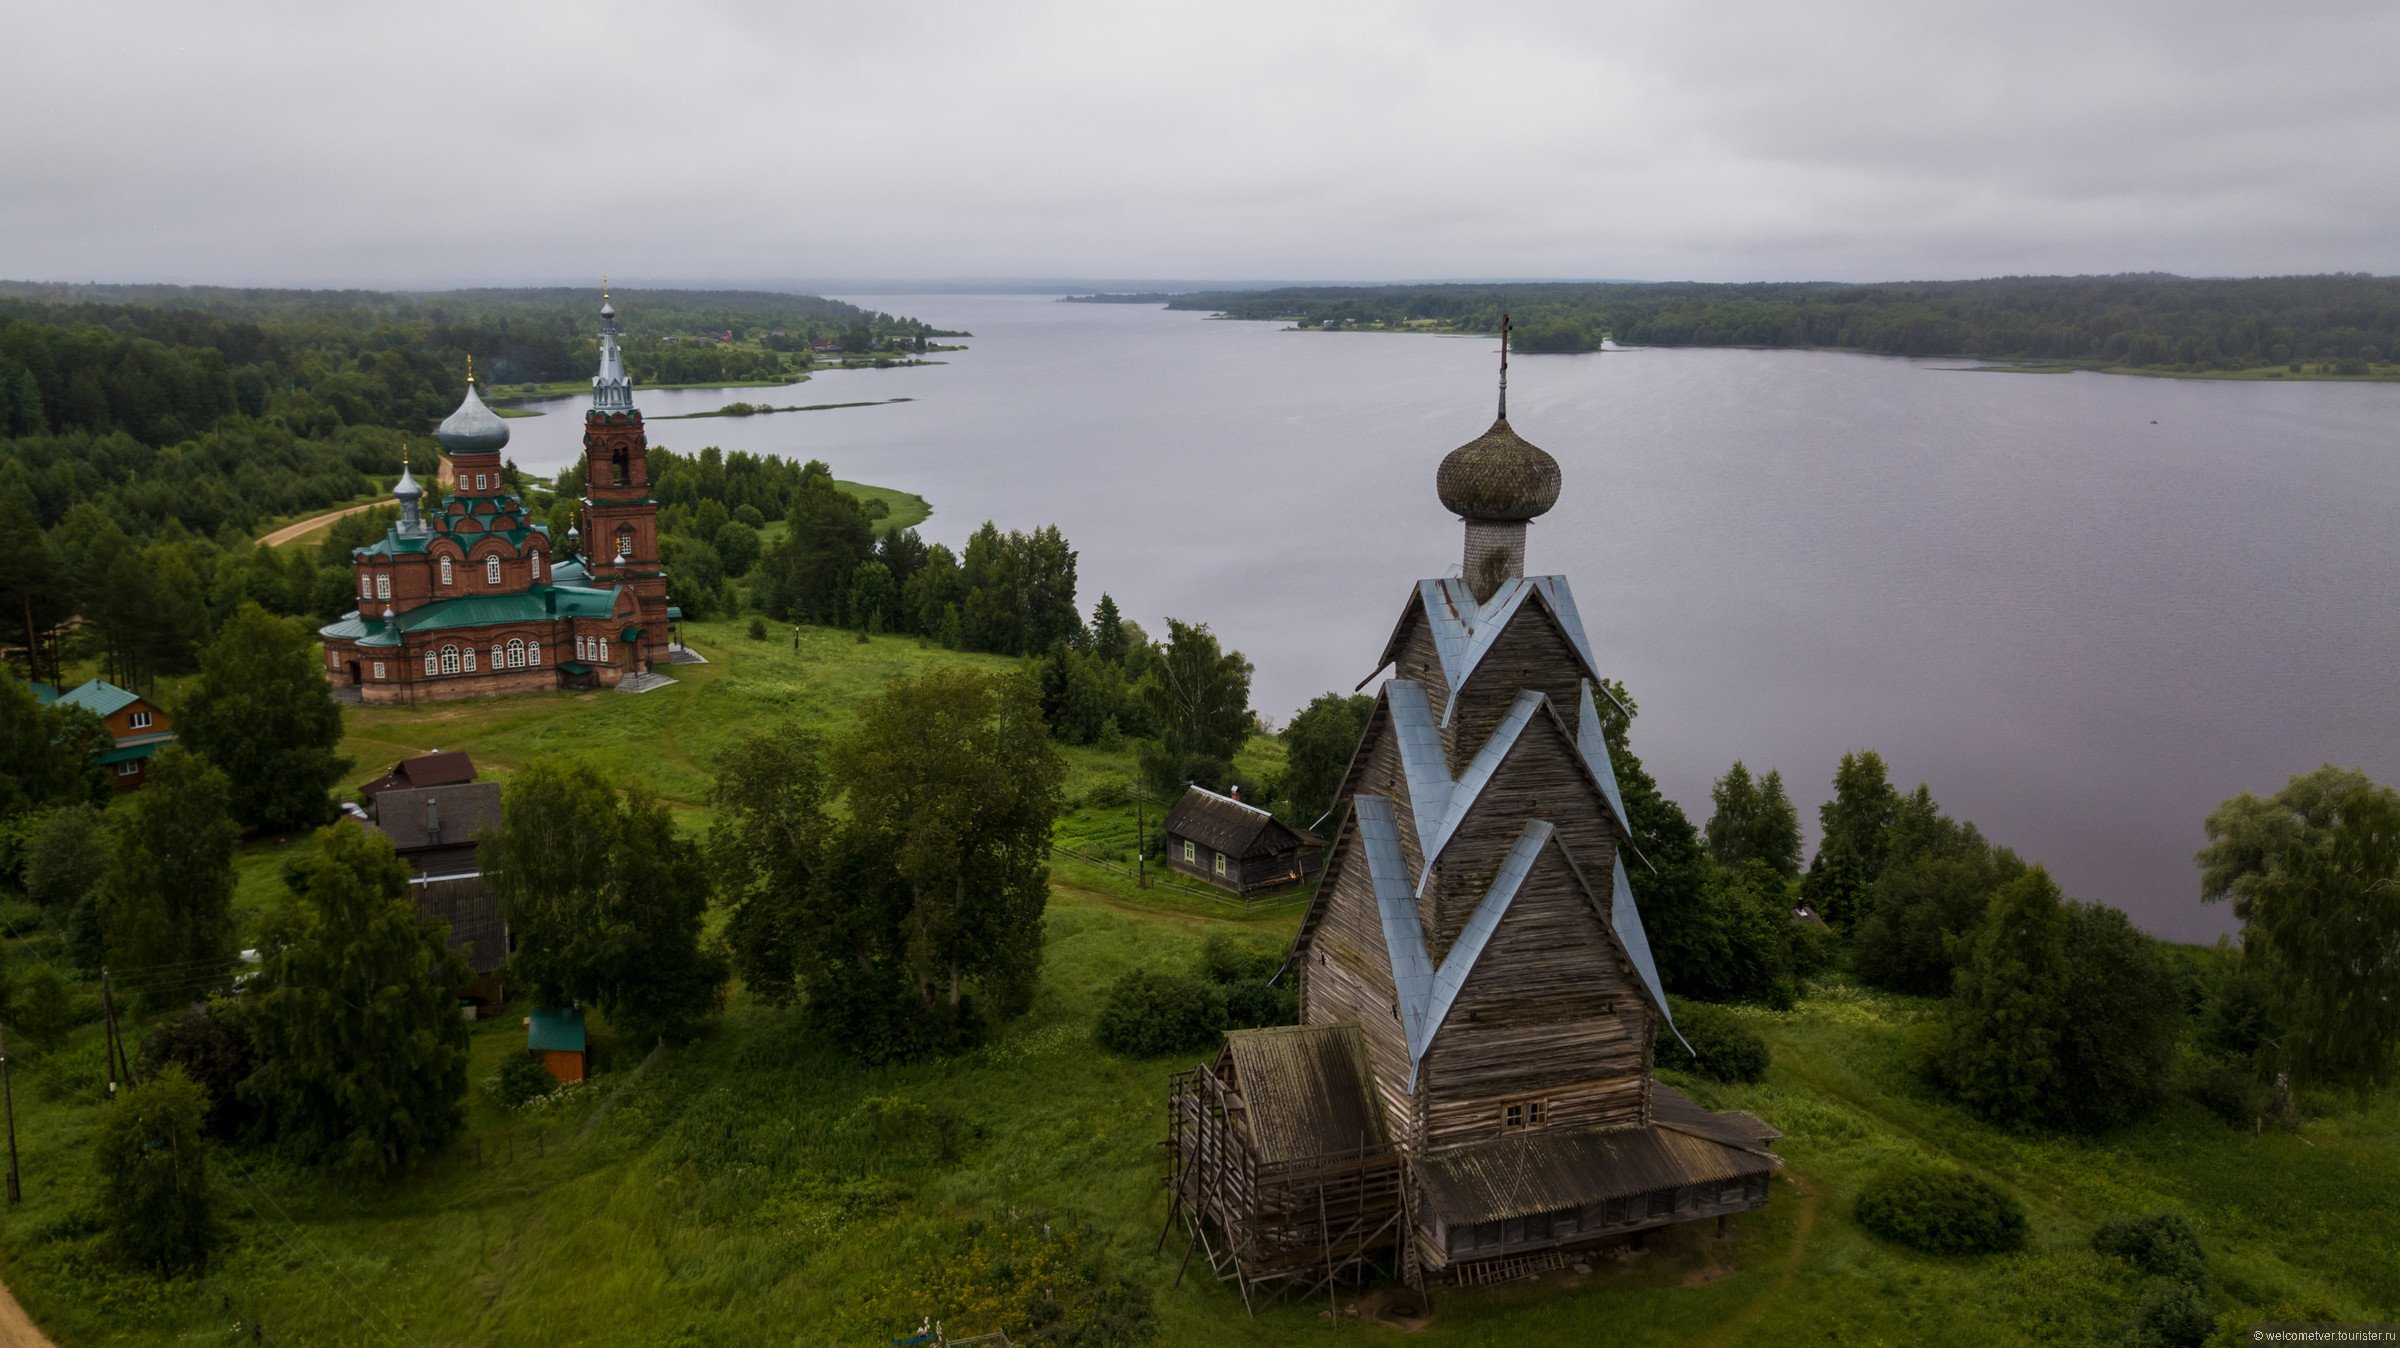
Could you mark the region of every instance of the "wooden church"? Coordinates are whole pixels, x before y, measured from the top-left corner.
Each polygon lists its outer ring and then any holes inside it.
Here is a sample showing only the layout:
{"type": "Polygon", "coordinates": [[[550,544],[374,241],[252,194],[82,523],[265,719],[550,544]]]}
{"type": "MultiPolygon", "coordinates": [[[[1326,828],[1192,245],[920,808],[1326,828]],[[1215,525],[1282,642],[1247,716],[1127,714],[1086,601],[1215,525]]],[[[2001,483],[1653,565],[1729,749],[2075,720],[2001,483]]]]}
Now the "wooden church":
{"type": "Polygon", "coordinates": [[[1739,1212],[1765,1203],[1777,1131],[1747,1112],[1708,1112],[1651,1075],[1654,1031],[1671,1020],[1627,873],[1639,860],[1603,733],[1602,686],[1591,643],[1565,577],[1524,575],[1528,524],[1557,502],[1559,465],[1507,422],[1505,334],[1499,419],[1440,464],[1439,497],[1466,525],[1461,575],[1415,583],[1377,665],[1387,677],[1336,800],[1348,810],[1282,976],[1297,980],[1299,1025],[1232,1033],[1215,1064],[1176,1076],[1170,1100],[1171,1214],[1220,1275],[1255,1297],[1314,1292],[1389,1267],[1411,1285],[1495,1281],[1562,1264],[1576,1252],[1667,1225],[1739,1212]]]}

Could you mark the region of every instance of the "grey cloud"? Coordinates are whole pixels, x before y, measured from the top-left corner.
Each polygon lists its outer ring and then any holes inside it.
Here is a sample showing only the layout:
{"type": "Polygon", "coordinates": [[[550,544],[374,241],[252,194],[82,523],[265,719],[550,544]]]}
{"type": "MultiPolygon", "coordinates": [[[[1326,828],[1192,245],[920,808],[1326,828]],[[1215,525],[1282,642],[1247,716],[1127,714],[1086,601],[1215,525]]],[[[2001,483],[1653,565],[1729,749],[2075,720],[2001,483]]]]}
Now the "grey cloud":
{"type": "Polygon", "coordinates": [[[1768,3],[1495,5],[1230,3],[1208,6],[671,4],[326,6],[221,0],[208,6],[19,5],[0,10],[0,276],[286,283],[440,284],[569,278],[605,270],[655,281],[912,275],[1432,276],[1883,277],[2160,268],[2200,273],[2398,269],[2400,114],[2388,73],[2400,12],[2390,5],[1768,3]]]}

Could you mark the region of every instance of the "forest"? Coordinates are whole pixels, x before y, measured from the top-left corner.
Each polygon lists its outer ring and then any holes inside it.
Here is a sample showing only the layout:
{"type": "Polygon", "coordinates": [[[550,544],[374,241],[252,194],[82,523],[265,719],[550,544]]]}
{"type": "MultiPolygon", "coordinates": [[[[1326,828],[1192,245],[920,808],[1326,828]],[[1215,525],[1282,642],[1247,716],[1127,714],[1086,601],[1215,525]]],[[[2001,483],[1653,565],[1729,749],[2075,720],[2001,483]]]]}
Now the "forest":
{"type": "Polygon", "coordinates": [[[2235,370],[2323,363],[2328,374],[2368,375],[2400,353],[2400,279],[2360,274],[2224,279],[2151,274],[1876,283],[1792,282],[1730,284],[1606,282],[1393,285],[1078,297],[1092,301],[1139,302],[1317,327],[1496,333],[1502,312],[1510,313],[1517,347],[1526,352],[1589,352],[1609,339],[1623,345],[1831,348],[1882,354],[2063,362],[2138,369],[2235,370]]]}

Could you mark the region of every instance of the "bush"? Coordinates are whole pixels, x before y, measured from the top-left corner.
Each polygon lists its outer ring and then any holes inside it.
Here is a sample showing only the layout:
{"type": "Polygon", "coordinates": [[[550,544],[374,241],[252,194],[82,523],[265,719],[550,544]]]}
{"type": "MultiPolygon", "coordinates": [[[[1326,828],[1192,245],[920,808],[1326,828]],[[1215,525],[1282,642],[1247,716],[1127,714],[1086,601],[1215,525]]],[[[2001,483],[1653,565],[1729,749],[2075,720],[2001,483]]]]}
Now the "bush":
{"type": "Polygon", "coordinates": [[[747,635],[750,640],[761,641],[766,639],[767,633],[764,620],[760,617],[753,617],[749,622],[747,628],[747,635]]]}
{"type": "Polygon", "coordinates": [[[2158,1285],[2143,1302],[2135,1316],[2133,1341],[2141,1348],[2200,1348],[2216,1330],[2216,1320],[2199,1288],[2186,1283],[2169,1282],[2158,1285]]]}
{"type": "Polygon", "coordinates": [[[239,1096],[239,1088],[258,1064],[252,1037],[236,1018],[231,1003],[213,1000],[204,1007],[192,1008],[155,1026],[142,1041],[144,1077],[157,1075],[168,1063],[177,1064],[206,1093],[209,1103],[205,1126],[209,1135],[224,1141],[236,1138],[255,1115],[255,1109],[239,1096]]]}
{"type": "Polygon", "coordinates": [[[1854,1217],[1869,1232],[1897,1244],[1936,1255],[1973,1255],[2009,1252],[2023,1247],[2027,1222],[2022,1206],[2013,1196],[1979,1178],[1960,1171],[1929,1167],[1910,1167],[1877,1174],[1861,1189],[1854,1217]]]}
{"type": "Polygon", "coordinates": [[[211,1213],[208,1146],[202,1132],[208,1106],[205,1092],[173,1065],[129,1091],[102,1114],[91,1154],[102,1181],[101,1214],[111,1252],[128,1264],[170,1274],[203,1267],[220,1234],[211,1213]]]}
{"type": "Polygon", "coordinates": [[[1204,1048],[1216,1040],[1228,1025],[1225,998],[1218,986],[1184,974],[1139,969],[1120,978],[1109,990],[1095,1027],[1095,1037],[1103,1048],[1127,1058],[1147,1058],[1204,1048]]]}
{"type": "Polygon", "coordinates": [[[2180,1086],[2183,1093],[2230,1125],[2247,1128],[2270,1112],[2270,1091],[2245,1060],[2228,1055],[2209,1055],[2186,1067],[2180,1086]]]}
{"type": "Polygon", "coordinates": [[[1656,1064],[1728,1082],[1756,1082],[1764,1078],[1771,1057],[1765,1040],[1723,1007],[1669,998],[1675,1021],[1673,1029],[1663,1022],[1657,1026],[1654,1053],[1656,1064]],[[1687,1041],[1692,1052],[1684,1051],[1687,1041]]]}
{"type": "Polygon", "coordinates": [[[504,1107],[514,1109],[550,1094],[561,1084],[534,1053],[528,1051],[508,1055],[486,1089],[492,1098],[504,1107]]]}
{"type": "Polygon", "coordinates": [[[2170,1279],[2202,1288],[2208,1283],[2208,1264],[2193,1224],[2179,1213],[2158,1212],[2142,1215],[2113,1218],[2102,1223],[2093,1233],[2092,1246],[2099,1253],[2124,1259],[2146,1275],[2170,1279]]]}

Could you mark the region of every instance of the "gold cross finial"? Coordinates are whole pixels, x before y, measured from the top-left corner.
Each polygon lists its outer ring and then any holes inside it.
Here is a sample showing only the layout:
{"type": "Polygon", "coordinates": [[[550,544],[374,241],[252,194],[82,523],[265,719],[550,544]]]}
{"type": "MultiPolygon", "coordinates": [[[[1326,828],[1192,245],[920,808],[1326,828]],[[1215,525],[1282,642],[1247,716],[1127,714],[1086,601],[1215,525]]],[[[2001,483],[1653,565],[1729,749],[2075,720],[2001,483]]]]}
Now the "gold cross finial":
{"type": "Polygon", "coordinates": [[[603,285],[604,301],[609,298],[609,283],[606,274],[603,275],[603,285]]]}
{"type": "Polygon", "coordinates": [[[472,360],[473,360],[471,353],[466,356],[467,372],[467,380],[471,385],[475,382],[474,377],[472,360]]]}
{"type": "Polygon", "coordinates": [[[1500,328],[1502,343],[1499,384],[1498,417],[1500,421],[1506,421],[1506,399],[1509,344],[1512,327],[1509,315],[1505,312],[1501,315],[1500,328]]]}

